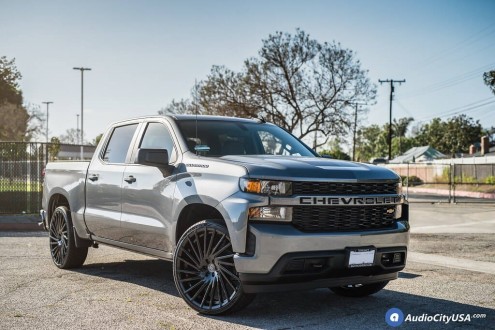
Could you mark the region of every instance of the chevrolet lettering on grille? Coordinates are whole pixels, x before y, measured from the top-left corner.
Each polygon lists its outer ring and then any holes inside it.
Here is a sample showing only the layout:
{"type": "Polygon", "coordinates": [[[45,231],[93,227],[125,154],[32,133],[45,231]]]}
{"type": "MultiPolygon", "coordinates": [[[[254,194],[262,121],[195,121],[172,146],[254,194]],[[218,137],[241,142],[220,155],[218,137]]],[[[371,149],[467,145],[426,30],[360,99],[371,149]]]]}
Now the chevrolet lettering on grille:
{"type": "Polygon", "coordinates": [[[302,205],[387,205],[398,204],[402,201],[402,196],[389,196],[367,197],[339,197],[305,196],[303,197],[299,197],[299,204],[302,205]]]}

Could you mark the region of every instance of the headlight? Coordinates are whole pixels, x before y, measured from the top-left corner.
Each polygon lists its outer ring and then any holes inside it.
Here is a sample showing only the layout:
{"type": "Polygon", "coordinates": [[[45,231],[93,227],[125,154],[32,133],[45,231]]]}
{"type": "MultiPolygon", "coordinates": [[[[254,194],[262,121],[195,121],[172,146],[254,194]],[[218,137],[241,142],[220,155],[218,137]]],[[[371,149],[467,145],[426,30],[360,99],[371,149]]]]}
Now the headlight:
{"type": "Polygon", "coordinates": [[[262,180],[250,179],[240,178],[240,189],[244,192],[260,194],[266,195],[281,196],[287,196],[292,194],[292,183],[285,181],[280,181],[262,180]]]}
{"type": "Polygon", "coordinates": [[[292,221],[292,207],[281,207],[266,206],[262,207],[253,207],[249,209],[249,220],[268,221],[275,221],[288,222],[292,221]]]}

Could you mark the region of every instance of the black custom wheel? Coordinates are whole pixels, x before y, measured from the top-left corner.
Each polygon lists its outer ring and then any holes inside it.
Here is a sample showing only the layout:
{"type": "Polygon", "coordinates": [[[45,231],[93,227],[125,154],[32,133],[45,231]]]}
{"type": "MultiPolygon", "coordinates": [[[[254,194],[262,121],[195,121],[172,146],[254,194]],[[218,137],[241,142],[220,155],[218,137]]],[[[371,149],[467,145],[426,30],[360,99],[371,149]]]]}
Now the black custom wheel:
{"type": "Polygon", "coordinates": [[[384,288],[388,283],[390,281],[385,281],[369,284],[358,284],[338,287],[334,287],[330,288],[334,293],[341,296],[352,297],[364,297],[378,292],[384,288]]]}
{"type": "Polygon", "coordinates": [[[79,267],[83,264],[87,256],[88,251],[88,247],[82,247],[76,248],[75,243],[74,234],[69,210],[64,205],[56,208],[52,215],[49,227],[49,240],[51,256],[53,261],[57,267],[64,269],[79,267]]]}
{"type": "Polygon", "coordinates": [[[234,254],[227,229],[222,225],[208,221],[204,221],[190,227],[182,236],[178,243],[174,256],[174,281],[181,296],[191,307],[200,313],[214,315],[231,312],[241,309],[251,302],[255,295],[243,293],[242,285],[235,267],[233,258],[234,254]]]}

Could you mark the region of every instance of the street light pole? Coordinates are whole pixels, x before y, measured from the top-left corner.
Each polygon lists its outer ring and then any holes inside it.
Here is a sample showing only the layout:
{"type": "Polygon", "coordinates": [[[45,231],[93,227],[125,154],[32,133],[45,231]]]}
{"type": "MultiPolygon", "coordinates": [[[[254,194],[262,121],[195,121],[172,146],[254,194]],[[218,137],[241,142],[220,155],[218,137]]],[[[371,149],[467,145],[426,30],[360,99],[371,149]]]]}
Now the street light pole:
{"type": "Polygon", "coordinates": [[[48,144],[49,140],[49,136],[48,138],[49,132],[48,128],[49,120],[49,105],[53,103],[52,101],[41,102],[46,105],[46,111],[47,115],[46,116],[46,141],[48,144]]]}
{"type": "Polygon", "coordinates": [[[80,157],[82,161],[83,159],[83,147],[84,141],[83,142],[84,133],[84,122],[83,118],[84,102],[84,71],[91,71],[91,68],[79,67],[75,67],[72,69],[76,70],[80,70],[81,74],[81,129],[80,140],[81,144],[80,149],[80,157]]]}
{"type": "Polygon", "coordinates": [[[77,118],[76,122],[76,126],[77,142],[79,143],[80,136],[79,131],[79,116],[81,115],[77,114],[76,113],[77,118]]]}

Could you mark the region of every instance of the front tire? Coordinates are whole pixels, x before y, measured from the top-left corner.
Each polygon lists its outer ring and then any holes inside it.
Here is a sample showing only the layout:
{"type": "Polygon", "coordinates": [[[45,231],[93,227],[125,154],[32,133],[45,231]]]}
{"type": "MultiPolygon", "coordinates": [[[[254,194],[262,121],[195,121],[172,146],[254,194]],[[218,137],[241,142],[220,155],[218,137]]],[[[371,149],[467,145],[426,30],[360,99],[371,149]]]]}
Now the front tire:
{"type": "Polygon", "coordinates": [[[230,313],[241,309],[249,304],[254,298],[256,294],[248,294],[243,291],[241,282],[235,267],[233,258],[234,254],[226,226],[210,221],[202,221],[190,227],[182,236],[177,245],[174,255],[173,275],[176,286],[181,296],[190,307],[202,314],[215,315],[230,313]]]}
{"type": "Polygon", "coordinates": [[[385,281],[369,284],[359,284],[337,287],[333,287],[329,289],[338,295],[348,297],[364,297],[378,292],[384,288],[388,283],[390,281],[385,281]]]}
{"type": "Polygon", "coordinates": [[[76,268],[82,266],[87,256],[88,251],[88,247],[76,247],[72,222],[70,212],[66,206],[59,206],[54,210],[49,226],[49,243],[52,260],[56,266],[62,269],[76,268]]]}

